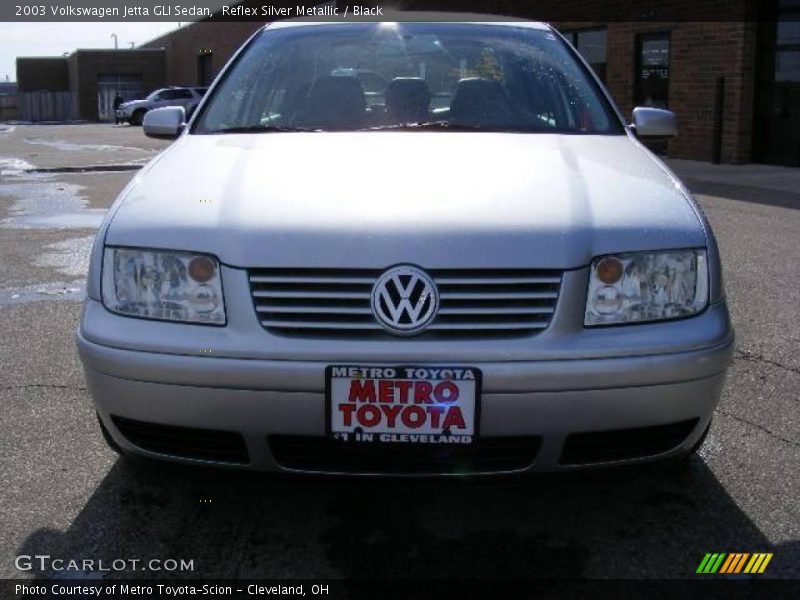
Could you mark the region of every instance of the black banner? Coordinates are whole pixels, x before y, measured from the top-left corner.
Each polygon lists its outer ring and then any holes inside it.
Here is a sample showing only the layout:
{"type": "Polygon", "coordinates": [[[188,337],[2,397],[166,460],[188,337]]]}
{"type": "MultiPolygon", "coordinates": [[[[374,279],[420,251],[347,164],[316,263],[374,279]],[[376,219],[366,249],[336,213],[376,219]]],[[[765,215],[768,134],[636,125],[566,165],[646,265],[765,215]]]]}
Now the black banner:
{"type": "Polygon", "coordinates": [[[754,577],[726,578],[716,576],[685,580],[500,580],[479,579],[445,580],[441,579],[421,580],[205,580],[201,579],[143,580],[0,580],[0,599],[123,599],[213,598],[224,599],[247,598],[318,598],[328,600],[352,599],[389,600],[415,600],[427,598],[468,600],[485,598],[498,600],[568,598],[646,598],[650,600],[669,598],[715,600],[730,600],[760,598],[779,599],[800,597],[800,581],[759,579],[754,577]]]}
{"type": "MultiPolygon", "coordinates": [[[[730,0],[724,3],[717,0],[591,0],[579,2],[556,0],[366,0],[362,2],[343,1],[260,0],[3,0],[0,4],[0,22],[119,22],[164,21],[168,22],[217,21],[271,21],[290,18],[308,18],[331,21],[352,20],[391,21],[414,20],[442,20],[438,12],[452,12],[461,13],[456,20],[502,20],[508,18],[520,18],[551,22],[621,22],[649,21],[668,22],[693,21],[756,21],[763,18],[763,12],[771,3],[760,3],[755,0],[730,0]]],[[[793,12],[781,20],[800,20],[800,12],[793,12]]]]}

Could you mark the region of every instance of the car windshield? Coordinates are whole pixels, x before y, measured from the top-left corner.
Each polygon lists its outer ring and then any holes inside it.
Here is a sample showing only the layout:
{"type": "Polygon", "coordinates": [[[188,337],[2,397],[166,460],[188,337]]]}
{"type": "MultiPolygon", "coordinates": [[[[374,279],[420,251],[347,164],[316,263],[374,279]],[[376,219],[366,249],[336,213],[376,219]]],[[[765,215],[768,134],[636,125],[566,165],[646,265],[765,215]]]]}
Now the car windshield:
{"type": "Polygon", "coordinates": [[[195,124],[193,133],[250,133],[284,131],[344,131],[396,129],[416,129],[590,134],[621,134],[622,127],[596,83],[563,40],[546,29],[505,25],[454,23],[361,23],[357,24],[296,26],[263,31],[248,47],[212,93],[212,97],[195,124]]]}

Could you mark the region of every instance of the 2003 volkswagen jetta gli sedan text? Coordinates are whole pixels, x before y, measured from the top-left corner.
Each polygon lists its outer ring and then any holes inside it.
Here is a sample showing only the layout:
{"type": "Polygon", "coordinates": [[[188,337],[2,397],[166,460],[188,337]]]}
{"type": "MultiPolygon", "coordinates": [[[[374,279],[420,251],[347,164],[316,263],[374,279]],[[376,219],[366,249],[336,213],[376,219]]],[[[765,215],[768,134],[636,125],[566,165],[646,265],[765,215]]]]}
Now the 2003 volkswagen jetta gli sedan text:
{"type": "Polygon", "coordinates": [[[701,443],[720,395],[734,340],[724,296],[717,246],[705,218],[683,185],[637,138],[675,134],[675,115],[652,108],[638,108],[628,126],[588,66],[557,32],[545,24],[468,22],[330,23],[287,22],[268,26],[252,37],[226,67],[188,125],[181,107],[152,110],[145,119],[145,133],[177,140],[138,174],[109,211],[93,249],[85,308],[76,338],[106,440],[123,454],[272,471],[380,474],[449,474],[547,471],[685,457],[701,443]]]}

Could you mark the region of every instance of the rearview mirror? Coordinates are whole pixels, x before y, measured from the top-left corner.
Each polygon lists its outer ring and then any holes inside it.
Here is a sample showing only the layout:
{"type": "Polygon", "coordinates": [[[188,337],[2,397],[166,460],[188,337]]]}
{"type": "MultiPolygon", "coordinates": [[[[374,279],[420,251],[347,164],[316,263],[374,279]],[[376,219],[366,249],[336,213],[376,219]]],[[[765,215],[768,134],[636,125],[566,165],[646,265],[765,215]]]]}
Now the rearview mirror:
{"type": "Polygon", "coordinates": [[[637,107],[633,109],[633,121],[636,135],[641,138],[664,138],[673,137],[678,134],[678,130],[677,117],[675,113],[667,110],[649,107],[637,107]]]}
{"type": "Polygon", "coordinates": [[[159,139],[174,139],[178,137],[184,128],[186,119],[184,107],[174,106],[154,109],[147,112],[144,117],[143,126],[143,131],[147,136],[159,139]]]}

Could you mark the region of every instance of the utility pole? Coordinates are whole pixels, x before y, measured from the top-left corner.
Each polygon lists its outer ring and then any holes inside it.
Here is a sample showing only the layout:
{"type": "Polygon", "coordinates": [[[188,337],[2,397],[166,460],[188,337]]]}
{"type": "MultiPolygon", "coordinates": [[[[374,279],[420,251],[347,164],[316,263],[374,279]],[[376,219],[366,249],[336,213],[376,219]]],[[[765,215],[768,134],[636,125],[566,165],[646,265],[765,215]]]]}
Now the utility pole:
{"type": "Polygon", "coordinates": [[[118,37],[116,33],[112,33],[111,36],[114,40],[114,48],[115,50],[118,49],[118,37]]]}

